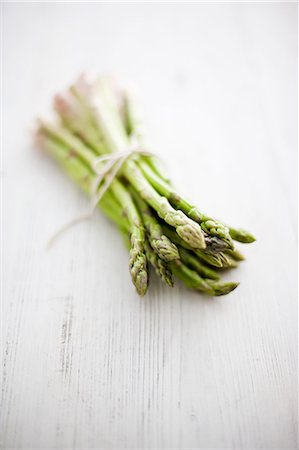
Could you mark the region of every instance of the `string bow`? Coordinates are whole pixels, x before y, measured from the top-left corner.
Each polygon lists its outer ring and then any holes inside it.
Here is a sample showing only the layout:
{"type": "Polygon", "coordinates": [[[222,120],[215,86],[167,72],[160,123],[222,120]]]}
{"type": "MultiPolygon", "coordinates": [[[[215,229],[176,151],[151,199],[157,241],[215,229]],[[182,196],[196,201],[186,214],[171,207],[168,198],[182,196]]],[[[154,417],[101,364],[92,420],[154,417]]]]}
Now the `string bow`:
{"type": "Polygon", "coordinates": [[[47,248],[49,248],[54,242],[60,236],[69,229],[76,224],[89,219],[92,217],[97,206],[127,160],[137,155],[151,156],[154,155],[150,152],[142,149],[138,139],[135,135],[131,135],[128,147],[124,150],[105,154],[95,159],[93,163],[92,168],[96,175],[96,177],[91,188],[91,200],[89,208],[86,212],[75,217],[57,230],[47,243],[47,248]]]}

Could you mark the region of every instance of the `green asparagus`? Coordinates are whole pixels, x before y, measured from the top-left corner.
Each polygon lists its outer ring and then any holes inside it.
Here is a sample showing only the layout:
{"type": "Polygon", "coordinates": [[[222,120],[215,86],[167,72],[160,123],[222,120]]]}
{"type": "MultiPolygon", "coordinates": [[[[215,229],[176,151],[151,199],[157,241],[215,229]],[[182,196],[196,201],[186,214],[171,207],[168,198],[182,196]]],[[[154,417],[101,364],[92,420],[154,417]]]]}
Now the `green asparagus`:
{"type": "Polygon", "coordinates": [[[91,197],[93,206],[99,206],[106,216],[116,224],[124,238],[130,252],[129,267],[133,283],[140,296],[145,295],[148,285],[148,262],[152,265],[159,277],[170,286],[174,284],[173,275],[182,280],[188,287],[212,296],[225,295],[237,287],[238,283],[220,281],[219,269],[235,268],[244,258],[241,252],[234,247],[234,240],[248,244],[256,239],[252,234],[244,230],[231,227],[205,214],[179,194],[161,166],[156,156],[148,151],[144,130],[144,125],[133,98],[127,91],[119,89],[109,78],[101,77],[93,83],[88,83],[83,76],[64,94],[55,96],[54,107],[59,119],[57,125],[39,120],[36,143],[53,157],[73,180],[91,197]]]}

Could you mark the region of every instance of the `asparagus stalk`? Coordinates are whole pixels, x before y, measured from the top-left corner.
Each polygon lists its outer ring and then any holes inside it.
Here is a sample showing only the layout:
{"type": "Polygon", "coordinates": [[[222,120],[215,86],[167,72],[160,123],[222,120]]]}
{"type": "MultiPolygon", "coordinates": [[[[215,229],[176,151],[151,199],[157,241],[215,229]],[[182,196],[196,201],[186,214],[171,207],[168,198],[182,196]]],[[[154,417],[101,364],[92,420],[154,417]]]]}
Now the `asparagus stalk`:
{"type": "Polygon", "coordinates": [[[181,261],[186,265],[197,272],[198,274],[204,278],[214,279],[215,280],[219,280],[220,278],[219,274],[216,271],[205,265],[191,252],[182,247],[178,246],[181,261]]]}
{"type": "Polygon", "coordinates": [[[129,264],[132,280],[140,296],[144,296],[147,290],[148,284],[148,280],[147,261],[145,253],[145,229],[140,215],[128,191],[124,189],[120,182],[114,184],[114,191],[123,207],[131,226],[130,233],[131,246],[130,253],[130,260],[129,264]]]}
{"type": "Polygon", "coordinates": [[[196,272],[189,268],[179,260],[177,260],[170,263],[171,268],[175,276],[182,280],[187,287],[191,288],[210,295],[214,294],[213,288],[196,272]]]}
{"type": "Polygon", "coordinates": [[[171,265],[173,272],[178,278],[182,280],[187,287],[194,289],[207,294],[217,296],[226,295],[237,287],[239,283],[233,282],[227,282],[221,283],[213,280],[205,279],[201,278],[198,273],[190,269],[180,261],[177,260],[171,263],[171,265]]]}

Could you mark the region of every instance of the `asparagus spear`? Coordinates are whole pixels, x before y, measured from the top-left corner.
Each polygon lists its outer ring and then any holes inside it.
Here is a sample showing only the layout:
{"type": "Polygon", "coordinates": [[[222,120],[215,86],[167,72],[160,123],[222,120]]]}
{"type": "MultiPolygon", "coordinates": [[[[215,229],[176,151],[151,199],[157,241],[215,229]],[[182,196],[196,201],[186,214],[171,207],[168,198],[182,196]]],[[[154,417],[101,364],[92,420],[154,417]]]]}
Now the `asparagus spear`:
{"type": "Polygon", "coordinates": [[[140,215],[128,191],[124,189],[120,182],[116,182],[113,188],[116,195],[123,207],[131,226],[130,233],[131,246],[130,253],[130,260],[129,264],[131,276],[134,284],[139,295],[144,296],[147,290],[148,284],[147,262],[145,254],[145,229],[140,215]]]}
{"type": "Polygon", "coordinates": [[[203,292],[210,295],[214,294],[213,288],[197,273],[191,269],[190,269],[184,264],[179,260],[177,260],[170,263],[171,268],[175,276],[182,280],[187,287],[203,292]]]}
{"type": "Polygon", "coordinates": [[[205,265],[191,252],[182,247],[178,246],[181,261],[186,265],[197,272],[198,274],[204,278],[214,279],[215,280],[219,280],[220,278],[219,274],[216,271],[205,265]]]}
{"type": "Polygon", "coordinates": [[[233,282],[225,282],[223,283],[212,280],[206,279],[201,278],[196,272],[190,269],[181,262],[177,260],[171,263],[171,267],[175,275],[182,280],[187,287],[203,292],[207,294],[217,296],[226,295],[237,287],[239,283],[233,282]]]}

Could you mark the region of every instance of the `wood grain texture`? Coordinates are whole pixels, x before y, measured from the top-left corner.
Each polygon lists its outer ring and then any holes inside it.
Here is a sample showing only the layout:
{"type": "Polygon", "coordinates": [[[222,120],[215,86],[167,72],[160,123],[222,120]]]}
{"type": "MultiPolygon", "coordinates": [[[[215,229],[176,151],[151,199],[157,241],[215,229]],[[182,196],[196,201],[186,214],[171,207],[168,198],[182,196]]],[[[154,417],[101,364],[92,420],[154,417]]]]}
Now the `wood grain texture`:
{"type": "Polygon", "coordinates": [[[296,242],[297,198],[296,194],[297,138],[297,7],[296,3],[106,4],[7,4],[3,5],[3,249],[3,364],[1,410],[2,448],[195,449],[297,449],[297,365],[296,242]],[[172,291],[153,278],[147,297],[141,301],[132,288],[128,272],[128,255],[116,230],[100,214],[71,230],[49,251],[45,251],[46,240],[62,224],[87,207],[87,200],[47,158],[32,149],[30,130],[37,112],[48,111],[51,96],[83,70],[98,72],[113,71],[138,86],[155,148],[167,162],[170,172],[179,185],[202,209],[240,226],[246,226],[256,234],[258,242],[244,251],[249,259],[229,277],[241,281],[240,287],[226,298],[210,300],[187,290],[179,284],[172,291]]]}

